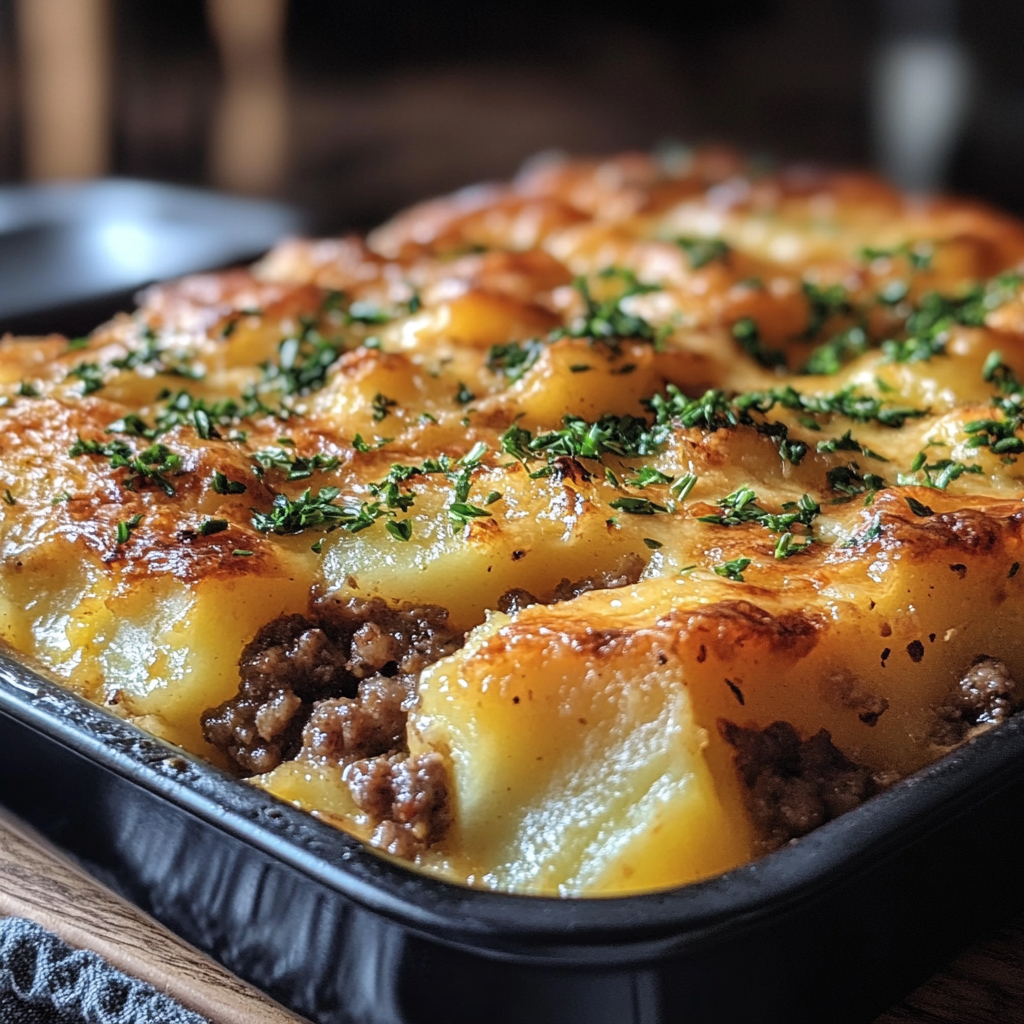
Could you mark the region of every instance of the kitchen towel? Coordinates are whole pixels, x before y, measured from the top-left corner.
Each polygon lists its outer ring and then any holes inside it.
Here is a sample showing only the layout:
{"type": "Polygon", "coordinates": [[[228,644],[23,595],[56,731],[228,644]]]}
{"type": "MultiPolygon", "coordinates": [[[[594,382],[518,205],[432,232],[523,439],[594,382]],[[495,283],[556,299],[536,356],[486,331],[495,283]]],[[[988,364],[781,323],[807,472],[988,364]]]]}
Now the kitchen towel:
{"type": "Polygon", "coordinates": [[[74,949],[36,923],[20,918],[0,918],[0,1023],[5,1024],[210,1024],[206,1019],[182,1006],[144,982],[128,977],[92,952],[74,949]]]}

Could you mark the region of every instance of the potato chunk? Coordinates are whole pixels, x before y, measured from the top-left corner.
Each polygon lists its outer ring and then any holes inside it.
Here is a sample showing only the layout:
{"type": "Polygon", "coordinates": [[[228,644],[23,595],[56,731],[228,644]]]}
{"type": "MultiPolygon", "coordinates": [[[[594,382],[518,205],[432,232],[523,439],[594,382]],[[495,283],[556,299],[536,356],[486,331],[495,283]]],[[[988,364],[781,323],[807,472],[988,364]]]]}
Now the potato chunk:
{"type": "Polygon", "coordinates": [[[703,756],[709,733],[695,724],[681,664],[656,634],[629,634],[592,626],[531,633],[495,614],[459,653],[427,670],[420,684],[420,705],[410,721],[410,746],[447,750],[456,791],[456,829],[448,843],[476,866],[478,881],[497,888],[540,893],[607,893],[669,886],[713,874],[747,860],[752,849],[745,817],[734,786],[717,787],[703,756]]]}

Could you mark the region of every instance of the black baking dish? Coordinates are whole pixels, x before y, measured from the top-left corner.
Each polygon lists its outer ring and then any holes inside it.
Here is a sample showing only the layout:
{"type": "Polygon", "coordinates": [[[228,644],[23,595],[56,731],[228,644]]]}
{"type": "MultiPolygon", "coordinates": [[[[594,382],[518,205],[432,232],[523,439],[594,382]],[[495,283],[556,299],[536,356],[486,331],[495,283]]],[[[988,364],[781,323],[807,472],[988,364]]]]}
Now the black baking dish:
{"type": "Polygon", "coordinates": [[[1019,715],[846,815],[770,856],[717,878],[669,892],[615,899],[561,900],[472,891],[413,873],[370,852],[353,839],[177,750],[43,679],[7,657],[0,657],[0,801],[75,856],[86,868],[239,975],[320,1024],[514,1024],[613,1024],[866,1021],[906,993],[960,946],[1024,908],[1024,716],[1019,715]]]}

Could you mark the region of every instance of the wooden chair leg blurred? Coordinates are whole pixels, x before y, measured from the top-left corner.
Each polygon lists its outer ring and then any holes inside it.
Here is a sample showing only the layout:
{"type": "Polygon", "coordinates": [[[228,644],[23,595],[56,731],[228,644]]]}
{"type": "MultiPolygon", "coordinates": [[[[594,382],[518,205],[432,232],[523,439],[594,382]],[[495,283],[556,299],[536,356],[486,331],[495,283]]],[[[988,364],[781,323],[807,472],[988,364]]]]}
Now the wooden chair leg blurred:
{"type": "Polygon", "coordinates": [[[284,51],[286,0],[207,0],[208,19],[221,57],[224,82],[215,117],[210,148],[210,178],[216,185],[233,191],[267,193],[277,190],[284,180],[287,146],[287,87],[284,51]]]}
{"type": "Polygon", "coordinates": [[[18,0],[16,10],[18,27],[23,114],[25,166],[29,179],[81,178],[102,175],[109,169],[111,125],[110,80],[110,0],[18,0]]]}

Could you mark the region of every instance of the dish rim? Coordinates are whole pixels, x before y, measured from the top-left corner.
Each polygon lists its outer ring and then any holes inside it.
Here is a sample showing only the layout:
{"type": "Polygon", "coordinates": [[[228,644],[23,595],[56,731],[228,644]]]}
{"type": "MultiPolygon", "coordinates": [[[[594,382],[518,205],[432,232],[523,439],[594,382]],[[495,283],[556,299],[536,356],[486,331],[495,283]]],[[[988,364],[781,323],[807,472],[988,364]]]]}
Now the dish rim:
{"type": "Polygon", "coordinates": [[[362,906],[439,942],[502,958],[609,965],[661,957],[684,948],[695,951],[718,942],[724,933],[738,934],[756,927],[761,918],[795,911],[841,881],[853,882],[878,862],[1015,783],[1024,764],[1024,712],[978,736],[846,814],[762,858],[713,877],[673,889],[621,896],[563,897],[515,894],[467,887],[421,873],[367,847],[360,840],[162,740],[50,680],[5,650],[0,649],[0,712],[212,826],[252,846],[362,906]]]}

